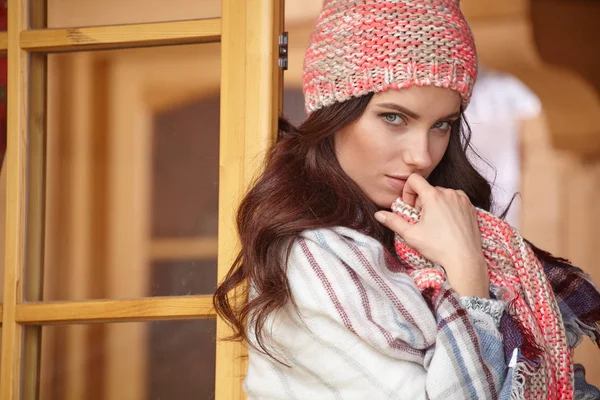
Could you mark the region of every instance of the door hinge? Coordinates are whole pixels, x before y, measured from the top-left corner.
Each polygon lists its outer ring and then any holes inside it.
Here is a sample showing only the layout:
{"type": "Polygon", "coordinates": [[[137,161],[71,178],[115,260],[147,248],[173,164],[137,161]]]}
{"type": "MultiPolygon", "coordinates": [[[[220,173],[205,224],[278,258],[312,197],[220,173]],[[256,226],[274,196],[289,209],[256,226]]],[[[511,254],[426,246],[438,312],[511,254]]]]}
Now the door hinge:
{"type": "Polygon", "coordinates": [[[288,32],[284,32],[279,35],[279,52],[278,65],[281,69],[286,70],[288,69],[288,32]]]}

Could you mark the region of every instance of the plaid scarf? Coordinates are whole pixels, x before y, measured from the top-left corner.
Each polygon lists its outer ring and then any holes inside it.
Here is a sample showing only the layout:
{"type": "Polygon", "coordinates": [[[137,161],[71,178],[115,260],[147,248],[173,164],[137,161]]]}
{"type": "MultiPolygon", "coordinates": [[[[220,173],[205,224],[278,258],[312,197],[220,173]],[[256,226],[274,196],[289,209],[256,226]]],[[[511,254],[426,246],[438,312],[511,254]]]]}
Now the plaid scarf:
{"type": "MultiPolygon", "coordinates": [[[[550,259],[549,254],[540,251],[543,257],[537,258],[532,246],[521,237],[517,231],[504,221],[483,210],[478,210],[478,222],[482,237],[483,251],[488,265],[490,284],[496,297],[507,302],[508,318],[502,318],[500,329],[504,334],[505,358],[510,359],[516,348],[517,354],[513,392],[518,398],[537,399],[573,399],[573,372],[572,349],[581,339],[581,334],[568,340],[566,325],[571,332],[587,334],[600,345],[600,295],[598,289],[582,271],[564,262],[554,263],[543,263],[543,259],[550,259]]],[[[397,236],[396,241],[396,251],[400,260],[424,295],[434,302],[446,277],[442,267],[427,260],[397,236]]],[[[391,208],[409,222],[416,223],[419,218],[418,212],[398,199],[391,208]]]]}
{"type": "Polygon", "coordinates": [[[496,318],[500,319],[505,306],[502,302],[460,297],[444,282],[435,301],[429,304],[403,266],[376,239],[348,228],[336,227],[304,231],[292,244],[285,268],[294,304],[273,315],[267,329],[269,348],[281,362],[276,361],[257,349],[253,324],[248,323],[248,336],[251,342],[245,388],[249,399],[382,400],[411,400],[415,399],[448,400],[478,399],[483,400],[509,399],[513,386],[513,368],[506,368],[503,343],[496,318]]]}

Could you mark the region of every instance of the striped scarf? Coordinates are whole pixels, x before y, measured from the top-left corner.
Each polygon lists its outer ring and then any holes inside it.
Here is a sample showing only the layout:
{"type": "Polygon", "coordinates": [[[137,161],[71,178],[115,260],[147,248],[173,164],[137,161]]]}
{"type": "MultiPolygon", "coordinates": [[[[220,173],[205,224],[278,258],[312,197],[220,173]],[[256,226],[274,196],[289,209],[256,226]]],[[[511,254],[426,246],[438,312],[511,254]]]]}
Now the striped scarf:
{"type": "MultiPolygon", "coordinates": [[[[600,296],[597,289],[581,271],[569,265],[544,265],[535,255],[530,245],[509,224],[487,212],[477,209],[478,224],[482,235],[483,252],[488,265],[490,284],[498,298],[507,302],[507,311],[520,333],[519,349],[515,370],[515,382],[522,382],[514,388],[519,398],[556,400],[573,398],[573,369],[572,352],[565,328],[566,323],[586,328],[600,346],[600,296]],[[569,321],[564,321],[561,312],[566,310],[569,321]],[[581,296],[588,296],[588,303],[580,301],[581,296]],[[583,304],[585,309],[576,309],[583,304]],[[588,320],[582,321],[579,316],[588,320]]],[[[396,236],[395,246],[398,257],[424,295],[434,301],[446,277],[442,267],[427,260],[403,241],[401,237],[396,236]]],[[[391,209],[409,222],[416,223],[419,219],[418,211],[397,199],[391,209]]]]}

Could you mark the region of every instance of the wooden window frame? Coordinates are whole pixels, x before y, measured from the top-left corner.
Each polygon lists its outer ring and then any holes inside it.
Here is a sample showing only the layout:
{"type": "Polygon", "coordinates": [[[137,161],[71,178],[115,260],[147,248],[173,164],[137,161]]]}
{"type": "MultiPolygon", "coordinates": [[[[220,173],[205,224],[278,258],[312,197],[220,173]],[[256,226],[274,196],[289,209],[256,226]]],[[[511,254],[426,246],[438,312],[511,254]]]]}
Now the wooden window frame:
{"type": "MultiPolygon", "coordinates": [[[[0,308],[2,319],[2,353],[0,375],[0,400],[37,399],[39,387],[38,383],[41,325],[53,323],[147,321],[215,316],[208,297],[204,296],[61,302],[42,302],[46,140],[46,54],[61,51],[76,51],[221,42],[221,130],[219,204],[218,265],[219,280],[225,275],[238,247],[234,223],[234,211],[249,182],[261,167],[260,157],[275,136],[277,120],[282,104],[282,72],[278,67],[278,37],[283,29],[283,0],[222,0],[222,17],[216,19],[60,29],[45,29],[46,0],[8,0],[8,31],[0,34],[0,51],[8,54],[8,133],[6,163],[7,184],[6,237],[3,304],[0,308]],[[25,325],[34,325],[38,328],[23,341],[25,325]],[[39,301],[25,302],[25,298],[39,301]]],[[[238,343],[217,342],[216,400],[234,400],[246,398],[240,385],[245,372],[244,347],[238,343]]],[[[228,326],[217,319],[218,337],[227,336],[230,332],[228,326]]]]}

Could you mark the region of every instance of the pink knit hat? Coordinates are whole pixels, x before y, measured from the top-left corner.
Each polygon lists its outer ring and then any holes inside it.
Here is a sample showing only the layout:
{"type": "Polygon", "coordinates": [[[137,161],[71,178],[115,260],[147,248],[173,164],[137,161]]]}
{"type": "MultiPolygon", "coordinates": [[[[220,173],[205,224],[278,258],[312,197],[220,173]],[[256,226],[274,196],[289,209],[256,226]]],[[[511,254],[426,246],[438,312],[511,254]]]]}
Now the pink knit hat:
{"type": "Polygon", "coordinates": [[[459,6],[459,0],[325,0],[311,37],[304,61],[303,84],[306,110],[308,114],[323,107],[374,92],[418,86],[433,85],[452,89],[461,94],[464,108],[468,105],[477,73],[477,60],[474,39],[459,6]]]}

